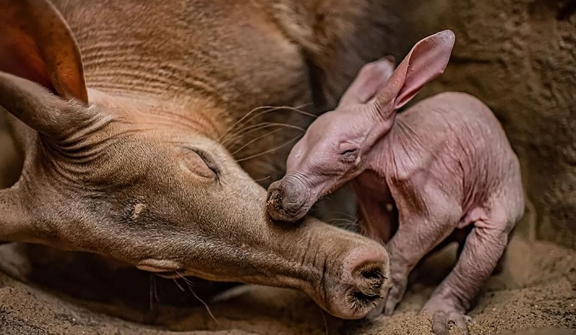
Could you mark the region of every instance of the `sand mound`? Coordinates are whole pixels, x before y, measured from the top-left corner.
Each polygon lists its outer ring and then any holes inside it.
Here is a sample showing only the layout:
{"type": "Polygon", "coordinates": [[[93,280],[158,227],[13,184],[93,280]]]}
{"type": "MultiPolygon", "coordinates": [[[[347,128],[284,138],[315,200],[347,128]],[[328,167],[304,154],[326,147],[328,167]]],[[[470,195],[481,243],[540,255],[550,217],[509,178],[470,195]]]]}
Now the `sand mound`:
{"type": "MultiPolygon", "coordinates": [[[[128,311],[118,307],[69,301],[0,274],[0,334],[14,335],[53,334],[131,334],[137,335],[158,334],[291,334],[348,334],[411,335],[430,334],[430,320],[416,313],[430,294],[441,276],[450,268],[449,255],[454,251],[449,249],[442,255],[435,256],[424,264],[420,273],[428,274],[416,279],[396,314],[389,318],[380,318],[371,323],[365,321],[347,322],[336,320],[326,315],[315,305],[301,294],[295,291],[253,286],[244,286],[233,289],[209,304],[214,320],[204,308],[181,308],[158,306],[156,321],[160,326],[152,327],[126,321],[94,311],[105,309],[127,315],[128,311]]],[[[511,244],[507,265],[503,273],[492,278],[481,295],[477,307],[469,314],[475,318],[475,323],[469,326],[471,335],[498,334],[531,334],[536,335],[553,334],[576,334],[576,252],[543,242],[531,242],[515,239],[511,244]]],[[[451,334],[459,334],[459,330],[453,329],[451,334]]]]}

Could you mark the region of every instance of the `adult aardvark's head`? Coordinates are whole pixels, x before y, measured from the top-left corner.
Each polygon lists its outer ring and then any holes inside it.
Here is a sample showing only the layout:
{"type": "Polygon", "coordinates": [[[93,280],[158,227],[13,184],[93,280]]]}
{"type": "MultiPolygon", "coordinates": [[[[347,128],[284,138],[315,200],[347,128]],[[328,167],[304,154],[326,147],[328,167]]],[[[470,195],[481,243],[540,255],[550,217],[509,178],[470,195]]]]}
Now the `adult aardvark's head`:
{"type": "Polygon", "coordinates": [[[0,0],[0,106],[14,116],[11,122],[26,153],[21,178],[12,188],[0,191],[0,239],[44,244],[67,250],[92,252],[125,261],[141,269],[169,276],[175,273],[219,281],[237,281],[296,288],[305,292],[334,316],[351,319],[364,317],[380,299],[388,269],[388,255],[381,246],[357,235],[336,229],[309,217],[296,227],[280,227],[269,222],[265,209],[266,192],[245,173],[210,132],[202,119],[202,111],[214,108],[208,100],[198,99],[184,116],[157,104],[86,88],[79,50],[69,28],[57,10],[47,0],[0,0]]]}

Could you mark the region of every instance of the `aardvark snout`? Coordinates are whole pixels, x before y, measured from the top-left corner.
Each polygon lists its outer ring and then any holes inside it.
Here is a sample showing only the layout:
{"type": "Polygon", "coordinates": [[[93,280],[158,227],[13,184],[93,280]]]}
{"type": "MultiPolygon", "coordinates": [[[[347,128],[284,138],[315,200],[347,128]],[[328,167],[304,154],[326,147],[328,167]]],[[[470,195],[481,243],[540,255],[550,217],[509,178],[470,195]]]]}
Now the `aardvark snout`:
{"type": "MultiPolygon", "coordinates": [[[[313,229],[315,238],[313,242],[317,243],[322,247],[316,247],[311,244],[302,244],[306,249],[301,251],[308,255],[303,259],[313,259],[312,266],[321,272],[320,285],[315,285],[308,291],[312,297],[328,311],[335,316],[344,319],[357,319],[362,318],[379,306],[386,292],[389,274],[389,260],[387,251],[381,244],[354,233],[349,232],[336,228],[322,225],[322,230],[313,229]]],[[[268,190],[267,205],[268,214],[275,220],[294,222],[304,217],[310,208],[317,199],[308,190],[311,188],[298,178],[289,175],[281,180],[271,184],[268,190]]],[[[306,217],[302,223],[304,225],[313,221],[310,217],[306,217]]]]}
{"type": "Polygon", "coordinates": [[[305,187],[299,182],[290,178],[285,178],[271,184],[268,189],[267,204],[267,210],[270,216],[275,220],[293,222],[300,220],[308,211],[311,206],[309,192],[307,192],[305,187]]]}
{"type": "Polygon", "coordinates": [[[340,293],[341,300],[335,310],[340,309],[344,315],[348,314],[350,319],[361,318],[378,306],[385,295],[387,279],[389,274],[389,269],[388,256],[385,250],[380,245],[375,244],[358,247],[352,250],[344,260],[342,264],[342,275],[340,285],[344,288],[348,286],[348,290],[340,293]]]}

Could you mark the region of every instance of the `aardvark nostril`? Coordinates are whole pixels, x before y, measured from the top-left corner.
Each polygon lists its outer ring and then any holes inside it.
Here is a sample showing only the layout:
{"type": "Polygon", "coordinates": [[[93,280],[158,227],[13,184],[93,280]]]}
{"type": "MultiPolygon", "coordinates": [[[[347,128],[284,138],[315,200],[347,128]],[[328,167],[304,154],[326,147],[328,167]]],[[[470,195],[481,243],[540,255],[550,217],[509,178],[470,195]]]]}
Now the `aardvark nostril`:
{"type": "Polygon", "coordinates": [[[281,210],[282,208],[282,199],[283,201],[282,193],[278,190],[272,190],[270,193],[269,191],[267,203],[269,210],[276,211],[281,210]]]}
{"type": "Polygon", "coordinates": [[[352,273],[356,283],[356,289],[352,293],[354,297],[362,302],[369,303],[381,298],[382,287],[385,281],[386,277],[384,273],[383,266],[380,264],[371,263],[367,264],[363,264],[352,273]]]}
{"type": "Polygon", "coordinates": [[[267,199],[267,209],[268,213],[274,220],[294,222],[301,218],[304,213],[300,212],[304,206],[304,203],[299,193],[286,193],[285,189],[281,187],[277,184],[273,183],[269,187],[267,199]]]}
{"type": "Polygon", "coordinates": [[[384,292],[384,285],[388,276],[388,257],[384,249],[379,246],[374,246],[374,248],[366,247],[361,247],[354,250],[346,259],[343,265],[343,278],[348,278],[352,283],[352,287],[348,293],[348,303],[356,309],[364,309],[374,307],[382,297],[384,292]]]}

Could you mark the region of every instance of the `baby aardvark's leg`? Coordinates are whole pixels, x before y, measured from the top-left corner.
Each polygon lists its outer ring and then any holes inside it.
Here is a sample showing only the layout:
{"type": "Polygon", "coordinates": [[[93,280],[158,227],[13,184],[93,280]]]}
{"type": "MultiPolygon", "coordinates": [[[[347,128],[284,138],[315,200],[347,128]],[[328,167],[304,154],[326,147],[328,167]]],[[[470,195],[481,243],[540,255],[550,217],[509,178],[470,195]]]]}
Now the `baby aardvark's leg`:
{"type": "Polygon", "coordinates": [[[431,314],[433,318],[433,332],[439,335],[447,335],[452,323],[467,332],[466,320],[470,319],[464,314],[469,310],[471,302],[480,290],[492,273],[507,246],[510,229],[510,225],[504,211],[499,208],[493,208],[488,215],[481,214],[475,219],[474,227],[467,238],[458,261],[453,270],[434,292],[431,298],[426,304],[422,311],[431,314]]]}
{"type": "Polygon", "coordinates": [[[404,201],[397,199],[400,218],[398,230],[391,240],[388,246],[389,250],[391,285],[386,302],[384,314],[391,315],[402,298],[405,292],[410,272],[424,256],[447,237],[455,228],[462,212],[459,206],[440,192],[428,192],[419,195],[417,201],[404,201]],[[421,204],[416,207],[412,204],[421,204]]]}
{"type": "Polygon", "coordinates": [[[362,231],[363,235],[382,243],[387,243],[390,239],[398,223],[398,219],[394,214],[393,210],[392,198],[387,189],[381,191],[382,195],[376,197],[372,192],[366,192],[366,186],[356,180],[352,185],[355,191],[359,212],[359,218],[358,223],[362,231]]]}

